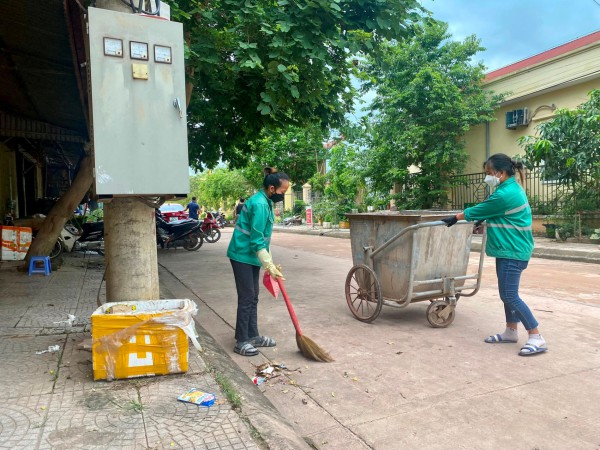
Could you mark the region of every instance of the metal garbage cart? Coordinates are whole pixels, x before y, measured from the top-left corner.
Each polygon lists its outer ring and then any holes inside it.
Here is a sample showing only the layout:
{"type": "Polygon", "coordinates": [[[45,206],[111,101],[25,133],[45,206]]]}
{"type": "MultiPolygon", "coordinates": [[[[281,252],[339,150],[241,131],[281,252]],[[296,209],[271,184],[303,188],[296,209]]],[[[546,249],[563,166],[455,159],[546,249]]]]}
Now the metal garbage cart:
{"type": "Polygon", "coordinates": [[[484,230],[477,274],[467,274],[474,224],[462,220],[450,228],[439,219],[458,213],[450,211],[420,211],[389,211],[369,213],[349,214],[352,253],[354,265],[348,274],[345,287],[346,300],[353,315],[362,322],[371,322],[377,318],[383,305],[402,308],[413,302],[429,300],[426,316],[432,327],[446,327],[454,321],[456,302],[460,296],[473,296],[479,291],[487,235],[484,230]]]}

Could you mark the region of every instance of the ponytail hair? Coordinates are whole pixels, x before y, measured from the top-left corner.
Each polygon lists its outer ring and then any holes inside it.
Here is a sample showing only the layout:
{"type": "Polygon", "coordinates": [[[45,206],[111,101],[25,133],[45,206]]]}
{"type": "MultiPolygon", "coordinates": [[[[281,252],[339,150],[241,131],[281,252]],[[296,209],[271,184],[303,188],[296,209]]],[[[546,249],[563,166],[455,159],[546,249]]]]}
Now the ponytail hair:
{"type": "Polygon", "coordinates": [[[485,164],[486,167],[490,167],[496,171],[502,171],[506,172],[510,176],[514,176],[517,172],[519,176],[517,180],[523,187],[525,182],[524,166],[522,162],[517,160],[513,159],[506,155],[501,153],[497,153],[489,157],[485,164]]]}
{"type": "Polygon", "coordinates": [[[265,176],[263,183],[263,187],[267,188],[270,186],[278,187],[282,185],[282,180],[290,180],[289,176],[283,172],[278,172],[276,168],[267,167],[262,170],[265,176]]]}

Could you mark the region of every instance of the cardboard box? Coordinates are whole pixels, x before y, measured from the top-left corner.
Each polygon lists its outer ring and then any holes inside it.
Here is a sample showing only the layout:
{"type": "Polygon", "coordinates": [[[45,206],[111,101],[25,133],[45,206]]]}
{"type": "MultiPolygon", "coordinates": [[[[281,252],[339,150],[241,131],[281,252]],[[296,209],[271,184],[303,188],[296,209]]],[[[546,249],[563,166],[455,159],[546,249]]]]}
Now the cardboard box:
{"type": "Polygon", "coordinates": [[[32,241],[32,229],[28,227],[0,226],[1,245],[0,260],[24,260],[32,241]]]}
{"type": "Polygon", "coordinates": [[[107,380],[188,372],[188,337],[192,338],[195,346],[199,348],[193,318],[197,311],[196,303],[188,299],[175,299],[171,300],[157,300],[118,302],[104,304],[91,315],[93,371],[95,380],[107,379],[107,380]]]}

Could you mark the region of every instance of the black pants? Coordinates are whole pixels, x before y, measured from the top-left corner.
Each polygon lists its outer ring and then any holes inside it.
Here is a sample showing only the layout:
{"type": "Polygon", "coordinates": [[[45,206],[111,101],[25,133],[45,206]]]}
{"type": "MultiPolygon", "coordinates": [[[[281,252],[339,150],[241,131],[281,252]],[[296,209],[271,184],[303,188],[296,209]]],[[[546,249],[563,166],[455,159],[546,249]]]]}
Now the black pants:
{"type": "Polygon", "coordinates": [[[260,267],[232,260],[230,260],[234,275],[238,298],[238,303],[236,325],[235,338],[238,343],[245,342],[259,335],[257,323],[257,309],[259,289],[259,277],[260,267]]]}

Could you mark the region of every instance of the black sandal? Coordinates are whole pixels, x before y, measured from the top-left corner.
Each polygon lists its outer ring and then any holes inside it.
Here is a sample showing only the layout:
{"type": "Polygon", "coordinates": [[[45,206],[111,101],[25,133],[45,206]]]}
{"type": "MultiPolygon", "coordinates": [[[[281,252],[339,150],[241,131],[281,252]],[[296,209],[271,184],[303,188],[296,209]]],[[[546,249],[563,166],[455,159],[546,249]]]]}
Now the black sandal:
{"type": "Polygon", "coordinates": [[[243,356],[254,356],[258,355],[258,351],[252,344],[248,342],[243,342],[245,343],[238,343],[234,348],[234,352],[243,356]]]}
{"type": "Polygon", "coordinates": [[[266,336],[257,336],[253,338],[251,338],[249,342],[255,346],[256,347],[272,347],[276,346],[276,342],[273,338],[266,336]]]}

